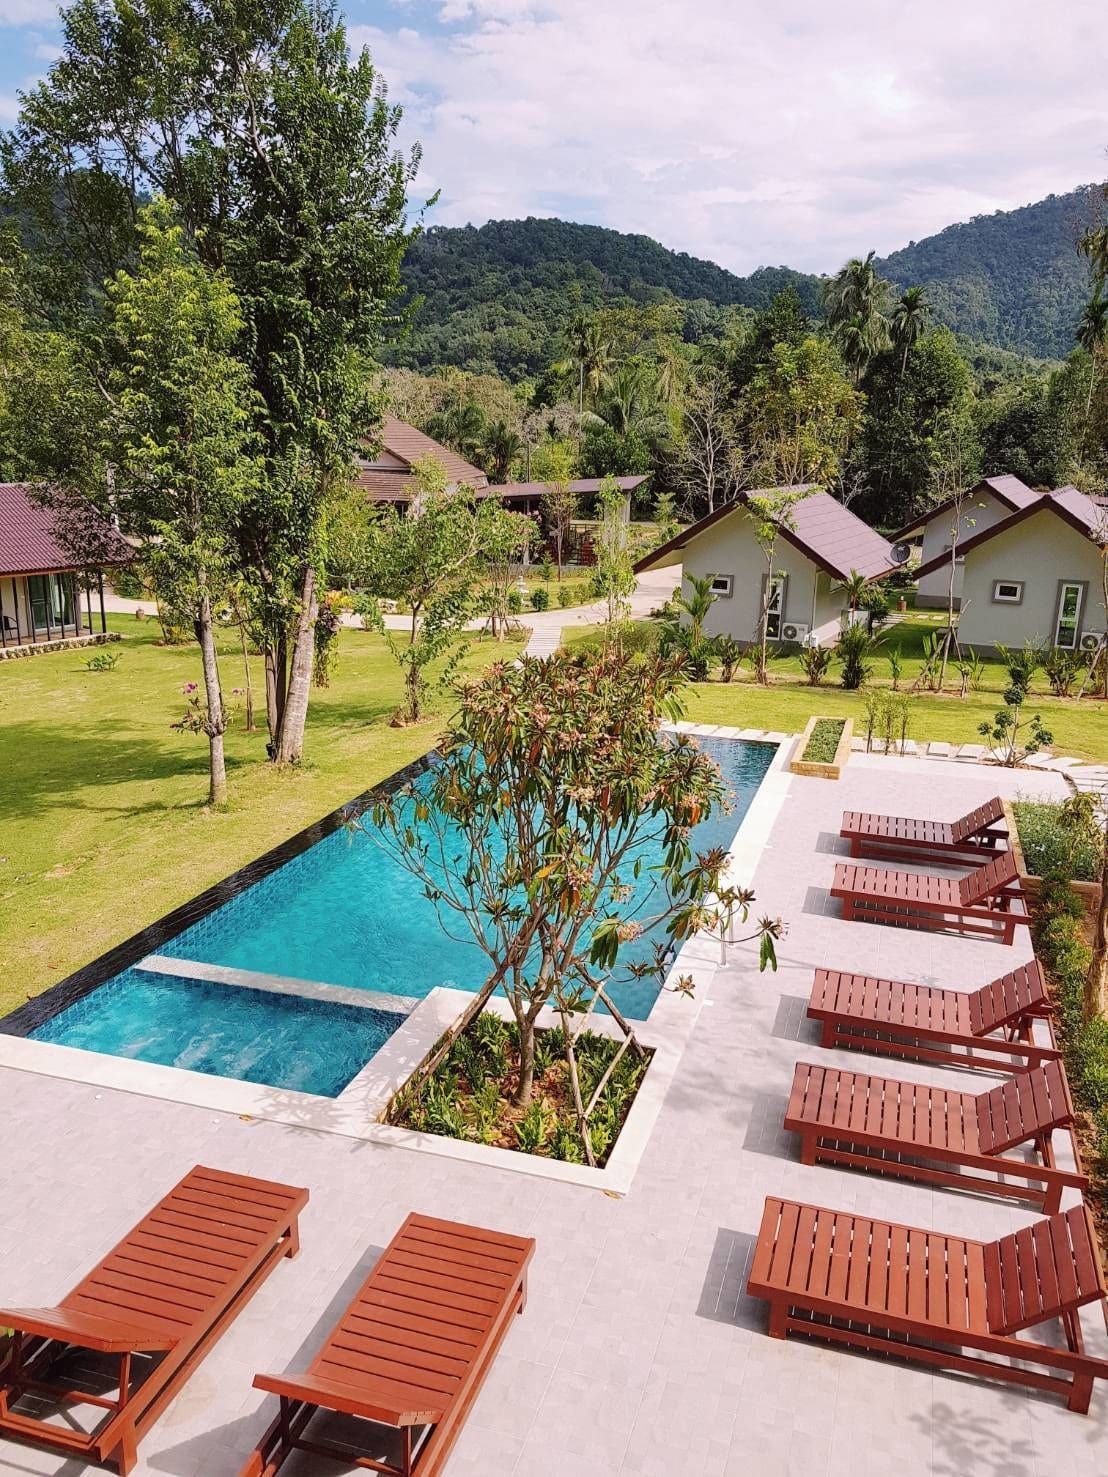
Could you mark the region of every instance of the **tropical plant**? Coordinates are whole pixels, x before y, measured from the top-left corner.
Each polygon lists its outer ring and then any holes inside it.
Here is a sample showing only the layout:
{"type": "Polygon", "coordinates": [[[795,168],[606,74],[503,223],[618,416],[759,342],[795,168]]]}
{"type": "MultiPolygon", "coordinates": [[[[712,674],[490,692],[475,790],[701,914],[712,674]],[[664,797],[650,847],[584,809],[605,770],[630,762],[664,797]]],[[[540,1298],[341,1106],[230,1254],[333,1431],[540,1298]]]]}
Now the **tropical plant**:
{"type": "Polygon", "coordinates": [[[852,569],[846,578],[833,587],[837,590],[841,590],[847,602],[847,608],[852,611],[857,610],[868,583],[867,577],[857,571],[852,569]]]}
{"type": "Polygon", "coordinates": [[[1076,342],[1085,350],[1089,357],[1089,372],[1085,411],[1086,427],[1091,414],[1094,390],[1096,383],[1097,367],[1108,339],[1108,299],[1101,297],[1098,291],[1084,306],[1075,331],[1076,342]]]}
{"type": "Polygon", "coordinates": [[[480,443],[480,454],[484,469],[494,483],[505,483],[510,479],[512,468],[522,455],[523,443],[520,435],[503,420],[497,420],[487,426],[480,443]]]}
{"type": "Polygon", "coordinates": [[[870,251],[865,258],[852,258],[825,284],[824,301],[829,329],[853,375],[855,385],[859,384],[871,360],[889,346],[889,322],[886,315],[890,286],[879,274],[874,263],[875,252],[870,251]]]}
{"type": "Polygon", "coordinates": [[[808,685],[820,686],[829,672],[837,653],[831,648],[812,644],[808,644],[802,647],[799,656],[800,665],[806,676],[808,685]]]}
{"type": "Polygon", "coordinates": [[[1087,664],[1084,654],[1055,646],[1050,646],[1043,652],[1042,665],[1053,695],[1060,697],[1069,696],[1075,683],[1084,671],[1087,664]]]}
{"type": "Polygon", "coordinates": [[[876,645],[875,640],[865,627],[859,624],[853,623],[844,626],[839,635],[834,653],[841,666],[840,683],[845,690],[856,690],[862,687],[872,672],[872,663],[867,660],[874,652],[876,645]]]}
{"type": "Polygon", "coordinates": [[[673,614],[664,621],[659,646],[663,655],[679,654],[689,676],[694,680],[702,681],[706,679],[712,652],[712,643],[705,633],[705,623],[715,598],[712,589],[714,576],[684,573],[682,588],[675,591],[671,602],[673,614]]]}
{"type": "Polygon", "coordinates": [[[1001,644],[996,647],[998,659],[1007,670],[1010,688],[1022,687],[1025,692],[1029,691],[1035,673],[1043,667],[1048,650],[1044,643],[1028,639],[1021,648],[1009,648],[1001,644]]]}
{"type": "Polygon", "coordinates": [[[925,333],[931,309],[921,286],[911,286],[904,290],[894,306],[889,321],[889,330],[892,347],[901,351],[900,374],[903,375],[907,367],[908,355],[925,333]]]}
{"type": "Polygon", "coordinates": [[[721,664],[720,680],[723,683],[731,683],[743,656],[743,648],[737,639],[729,634],[722,634],[715,637],[712,644],[715,657],[721,664]]]}

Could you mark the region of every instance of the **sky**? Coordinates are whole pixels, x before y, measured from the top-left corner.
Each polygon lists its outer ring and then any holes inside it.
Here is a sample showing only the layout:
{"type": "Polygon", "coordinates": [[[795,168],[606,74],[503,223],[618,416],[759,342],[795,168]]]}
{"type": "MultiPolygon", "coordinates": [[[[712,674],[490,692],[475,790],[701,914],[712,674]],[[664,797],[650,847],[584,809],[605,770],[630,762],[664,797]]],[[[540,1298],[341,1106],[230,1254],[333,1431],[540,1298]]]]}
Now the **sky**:
{"type": "MultiPolygon", "coordinates": [[[[403,138],[424,150],[412,205],[440,193],[427,222],[455,225],[531,215],[560,217],[633,231],[744,273],[764,264],[824,272],[871,248],[884,253],[977,214],[1015,207],[1108,176],[1108,93],[1102,81],[1108,21],[1105,0],[929,0],[913,6],[878,0],[529,0],[347,0],[351,45],[369,47],[395,101],[404,107],[403,138]]],[[[18,115],[18,93],[44,74],[57,49],[56,5],[50,0],[0,0],[0,125],[18,115]]]]}

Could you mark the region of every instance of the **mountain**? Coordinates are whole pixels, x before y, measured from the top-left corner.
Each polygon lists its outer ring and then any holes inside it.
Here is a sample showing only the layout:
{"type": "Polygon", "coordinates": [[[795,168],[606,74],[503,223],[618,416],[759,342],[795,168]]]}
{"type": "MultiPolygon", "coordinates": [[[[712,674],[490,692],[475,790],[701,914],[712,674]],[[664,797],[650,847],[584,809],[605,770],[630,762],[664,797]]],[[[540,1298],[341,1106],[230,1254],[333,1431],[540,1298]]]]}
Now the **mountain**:
{"type": "Polygon", "coordinates": [[[1088,265],[1076,248],[1082,232],[1094,222],[1101,197],[1100,187],[1086,186],[1063,195],[1051,195],[1034,205],[976,217],[894,252],[878,264],[884,275],[900,285],[923,284],[939,321],[967,337],[992,346],[1047,358],[1063,358],[1073,347],[1073,329],[1088,292],[1088,265]]]}
{"type": "MultiPolygon", "coordinates": [[[[515,377],[539,373],[565,349],[561,334],[574,311],[607,303],[677,301],[688,304],[684,332],[692,340],[719,327],[730,307],[763,308],[785,285],[792,285],[813,317],[820,313],[821,278],[783,266],[760,268],[744,278],[708,261],[668,250],[650,237],[553,219],[530,218],[457,228],[433,227],[413,244],[404,267],[405,286],[416,305],[409,335],[389,355],[390,362],[421,368],[443,363],[515,377]]],[[[1015,210],[980,216],[909,245],[878,262],[881,271],[898,285],[924,285],[938,320],[966,338],[989,347],[1042,358],[1061,358],[1072,348],[1074,324],[1088,290],[1087,266],[1075,248],[1082,231],[1093,221],[1101,192],[1087,186],[1015,210]]]]}

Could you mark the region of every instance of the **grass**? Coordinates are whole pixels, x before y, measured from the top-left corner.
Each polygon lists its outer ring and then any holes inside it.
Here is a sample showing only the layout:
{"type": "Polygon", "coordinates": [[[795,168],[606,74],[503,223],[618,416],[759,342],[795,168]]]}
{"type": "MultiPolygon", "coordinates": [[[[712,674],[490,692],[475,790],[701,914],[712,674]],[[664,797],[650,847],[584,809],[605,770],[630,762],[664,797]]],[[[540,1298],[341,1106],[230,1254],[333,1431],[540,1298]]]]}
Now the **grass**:
{"type": "MultiPolygon", "coordinates": [[[[814,711],[822,716],[855,718],[855,732],[865,733],[866,690],[847,692],[836,684],[837,668],[833,667],[830,682],[817,688],[807,685],[796,654],[771,662],[771,686],[759,688],[745,667],[738,681],[725,685],[717,681],[694,684],[688,692],[687,717],[693,722],[799,733],[814,711]]],[[[899,689],[910,699],[909,739],[943,741],[957,744],[982,743],[977,726],[983,721],[991,722],[1001,705],[1008,674],[998,661],[983,662],[980,687],[960,697],[955,673],[952,689],[943,693],[907,692],[923,665],[925,635],[944,619],[941,613],[919,612],[889,628],[871,659],[874,671],[869,686],[891,689],[888,654],[897,651],[903,668],[899,689]]],[[[1041,672],[1032,686],[1032,699],[1024,712],[1039,712],[1053,736],[1052,747],[1056,752],[1088,760],[1105,759],[1108,707],[1097,697],[1059,699],[1051,696],[1041,672]]],[[[597,639],[599,627],[585,625],[565,631],[566,644],[597,639]]],[[[639,646],[656,622],[636,622],[632,634],[632,642],[639,646]]]]}
{"type": "Polygon", "coordinates": [[[844,720],[838,719],[820,719],[815,723],[801,760],[812,763],[828,763],[833,761],[843,732],[844,720]]]}
{"type": "MultiPolygon", "coordinates": [[[[90,673],[81,650],[42,655],[0,665],[0,1013],[5,1013],[424,752],[434,743],[449,698],[435,690],[432,716],[413,728],[391,728],[388,721],[400,699],[399,673],[380,636],[343,629],[332,686],[313,691],[303,767],[282,773],[265,761],[264,706],[257,733],[246,734],[240,712],[226,737],[231,801],[217,812],[207,807],[207,744],[202,737],[173,732],[169,726],[183,711],[182,685],[201,676],[196,647],[160,648],[156,623],[109,616],[110,627],[123,633],[116,670],[90,673]]],[[[517,644],[482,641],[465,658],[470,668],[519,652],[517,644]]],[[[221,654],[225,689],[242,685],[241,655],[230,641],[221,654]]],[[[263,679],[261,659],[251,659],[252,682],[260,703],[263,679]]]]}

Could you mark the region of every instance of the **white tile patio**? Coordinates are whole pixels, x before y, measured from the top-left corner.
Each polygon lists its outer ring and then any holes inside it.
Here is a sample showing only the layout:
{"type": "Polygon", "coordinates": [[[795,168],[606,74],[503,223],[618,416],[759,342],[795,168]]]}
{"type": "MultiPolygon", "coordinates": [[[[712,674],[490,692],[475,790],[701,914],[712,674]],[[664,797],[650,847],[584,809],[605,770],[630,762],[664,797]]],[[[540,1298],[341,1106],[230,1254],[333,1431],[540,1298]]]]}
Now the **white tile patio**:
{"type": "MultiPolygon", "coordinates": [[[[841,783],[794,778],[756,876],[760,907],[791,920],[777,975],[759,975],[745,958],[717,971],[628,1196],[622,1197],[396,1148],[12,1070],[0,1070],[0,1105],[6,1130],[0,1173],[0,1302],[45,1303],[55,1298],[190,1166],[199,1161],[310,1187],[299,1260],[281,1265],[147,1436],[137,1471],[162,1477],[233,1477],[268,1417],[250,1383],[253,1371],[298,1365],[316,1345],[409,1208],[537,1236],[527,1311],[514,1327],[447,1469],[451,1477],[606,1477],[703,1477],[848,1477],[1102,1477],[1108,1469],[1108,1391],[1098,1387],[1089,1417],[1076,1416],[1049,1397],[765,1335],[763,1309],[742,1292],[764,1195],[778,1193],[987,1238],[1035,1219],[1019,1206],[800,1163],[779,1125],[795,1059],[822,1056],[803,1014],[812,968],[821,963],[973,987],[1029,955],[1026,935],[1010,949],[989,942],[842,923],[827,896],[843,807],[942,815],[960,813],[996,792],[1064,794],[1065,782],[1050,772],[1013,775],[957,761],[854,756],[841,783]]],[[[0,1473],[78,1477],[79,1463],[0,1441],[0,1473]]],[[[989,1084],[932,1068],[883,1063],[877,1069],[969,1089],[989,1084]]],[[[339,1467],[301,1458],[286,1470],[327,1477],[339,1467]]],[[[1099,1315],[1085,1315],[1092,1350],[1108,1354],[1099,1315]]],[[[857,1068],[865,1057],[827,1053],[857,1068]]]]}

